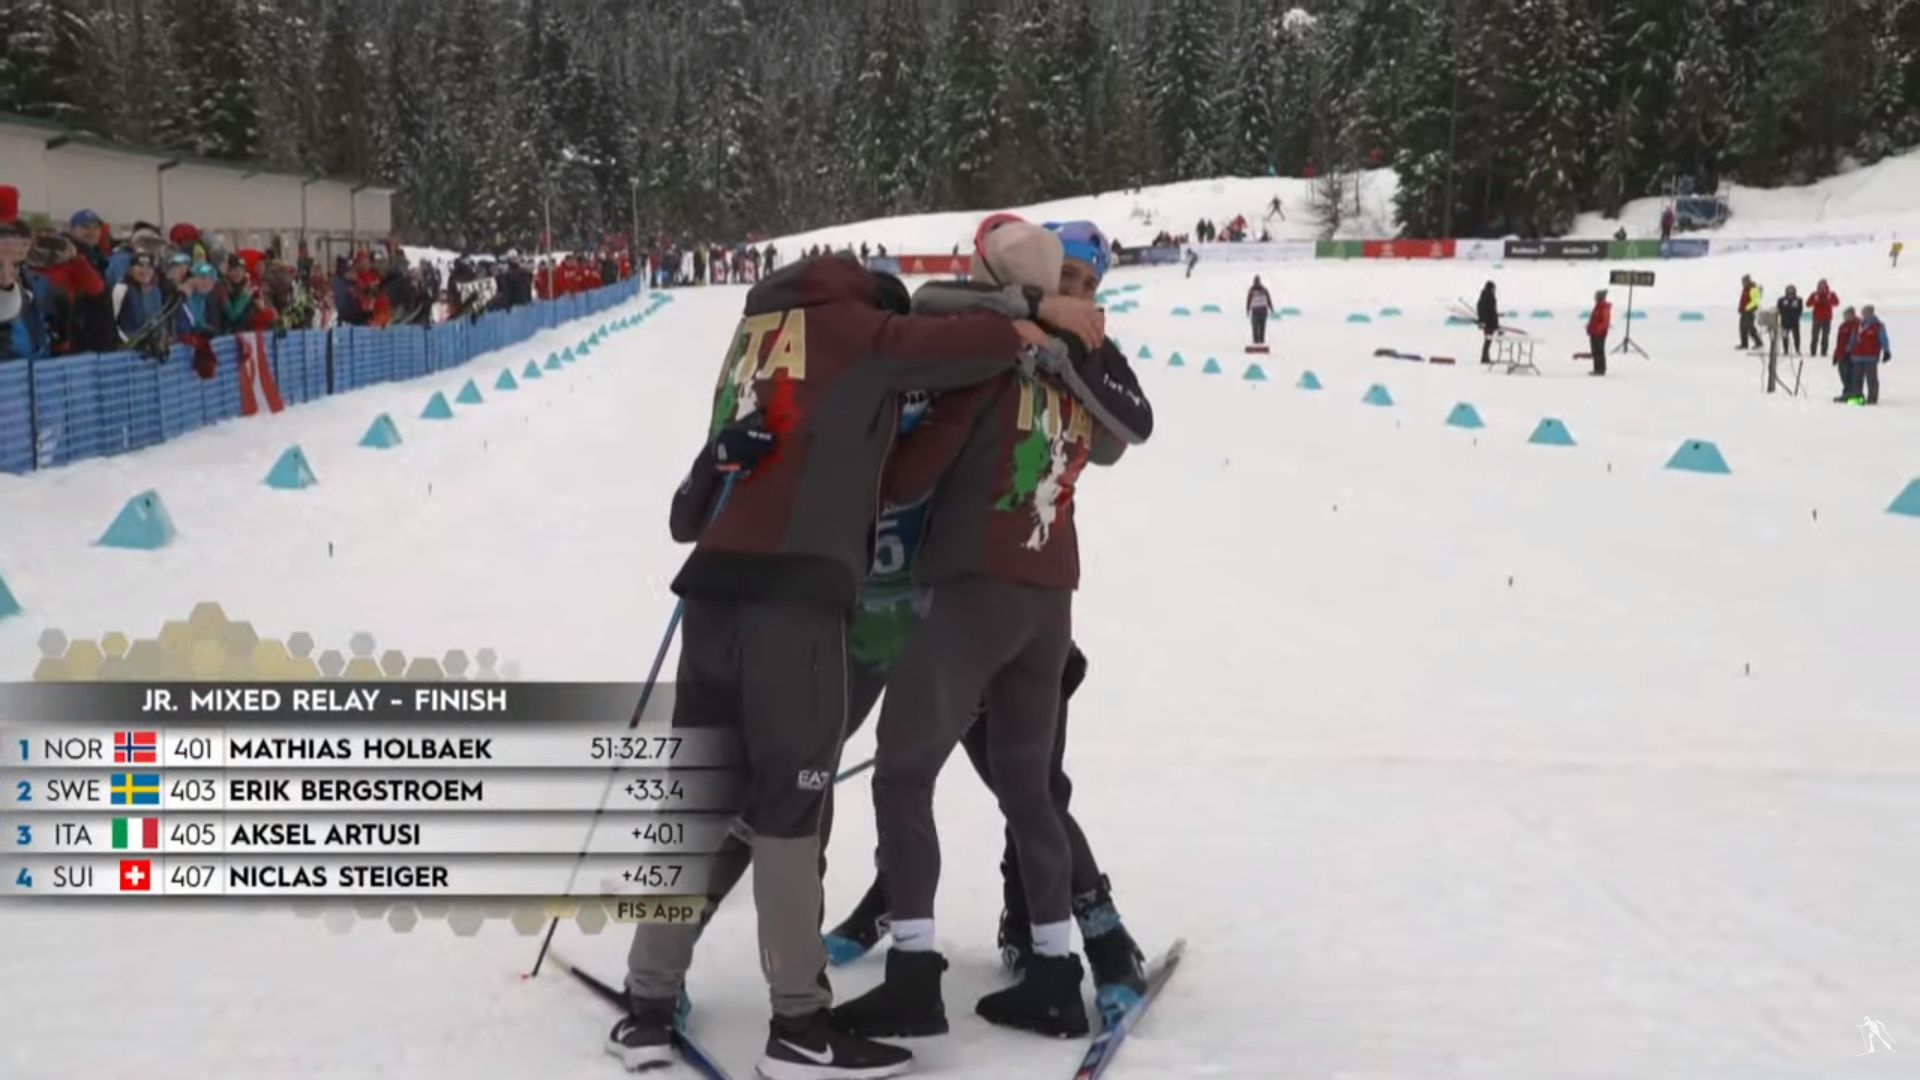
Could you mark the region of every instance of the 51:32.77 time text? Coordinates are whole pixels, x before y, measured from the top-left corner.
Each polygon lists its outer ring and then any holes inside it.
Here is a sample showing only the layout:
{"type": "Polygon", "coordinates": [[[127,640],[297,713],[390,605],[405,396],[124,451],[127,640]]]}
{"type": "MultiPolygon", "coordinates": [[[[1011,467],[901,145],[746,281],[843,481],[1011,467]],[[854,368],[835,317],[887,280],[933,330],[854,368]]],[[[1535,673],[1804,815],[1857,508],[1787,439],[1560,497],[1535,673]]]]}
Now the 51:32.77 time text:
{"type": "Polygon", "coordinates": [[[607,736],[591,738],[590,759],[596,761],[624,761],[671,762],[678,755],[683,739],[678,736],[607,736]]]}

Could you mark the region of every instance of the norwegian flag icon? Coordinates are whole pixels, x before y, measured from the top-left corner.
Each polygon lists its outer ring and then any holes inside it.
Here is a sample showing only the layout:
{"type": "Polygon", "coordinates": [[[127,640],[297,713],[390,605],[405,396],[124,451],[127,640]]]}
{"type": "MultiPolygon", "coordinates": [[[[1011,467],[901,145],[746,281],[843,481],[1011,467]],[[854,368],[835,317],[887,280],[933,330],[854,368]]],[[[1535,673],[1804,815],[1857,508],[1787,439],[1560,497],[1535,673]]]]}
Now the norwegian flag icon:
{"type": "Polygon", "coordinates": [[[114,732],[114,745],[113,764],[158,764],[158,740],[156,731],[114,732]]]}

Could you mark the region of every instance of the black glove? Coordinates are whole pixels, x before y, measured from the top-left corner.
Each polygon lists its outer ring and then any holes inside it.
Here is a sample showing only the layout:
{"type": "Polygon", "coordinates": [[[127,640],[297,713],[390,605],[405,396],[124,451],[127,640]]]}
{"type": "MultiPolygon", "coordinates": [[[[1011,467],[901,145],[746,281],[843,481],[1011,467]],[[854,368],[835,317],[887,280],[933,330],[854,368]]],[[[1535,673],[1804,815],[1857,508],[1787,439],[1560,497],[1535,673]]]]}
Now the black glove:
{"type": "Polygon", "coordinates": [[[715,469],[722,472],[734,472],[751,471],[764,456],[776,447],[775,435],[761,426],[761,417],[757,416],[723,427],[715,436],[711,447],[715,469]]]}

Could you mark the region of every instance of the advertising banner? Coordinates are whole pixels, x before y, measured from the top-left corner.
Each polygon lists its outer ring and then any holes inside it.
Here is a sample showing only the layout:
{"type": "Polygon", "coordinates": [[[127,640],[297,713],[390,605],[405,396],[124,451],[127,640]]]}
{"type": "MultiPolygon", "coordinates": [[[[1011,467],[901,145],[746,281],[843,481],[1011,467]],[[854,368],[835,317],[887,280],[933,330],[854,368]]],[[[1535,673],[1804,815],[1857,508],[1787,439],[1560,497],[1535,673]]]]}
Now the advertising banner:
{"type": "Polygon", "coordinates": [[[1371,240],[1362,242],[1362,256],[1371,259],[1452,259],[1455,255],[1455,240],[1371,240]]]}
{"type": "Polygon", "coordinates": [[[1301,240],[1295,241],[1249,242],[1195,245],[1194,250],[1198,253],[1202,263],[1256,263],[1310,260],[1316,257],[1316,242],[1301,240]]]}
{"type": "Polygon", "coordinates": [[[1505,257],[1509,259],[1560,260],[1600,260],[1608,257],[1610,242],[1602,240],[1513,240],[1505,242],[1505,257]]]}
{"type": "Polygon", "coordinates": [[[1505,242],[1498,240],[1470,239],[1454,241],[1455,249],[1454,259],[1459,260],[1484,261],[1497,261],[1505,256],[1505,242]]]}
{"type": "Polygon", "coordinates": [[[971,255],[930,254],[926,255],[902,255],[897,257],[900,275],[950,276],[967,274],[970,270],[971,255]]]}
{"type": "Polygon", "coordinates": [[[1671,258],[1694,258],[1706,256],[1709,252],[1710,242],[1705,239],[1676,239],[1660,242],[1660,257],[1664,259],[1671,258]]]}
{"type": "Polygon", "coordinates": [[[1749,252],[1774,252],[1837,247],[1871,243],[1876,240],[1873,234],[1837,235],[1797,237],[1723,237],[1714,239],[1712,243],[1714,254],[1733,254],[1749,252]]]}
{"type": "Polygon", "coordinates": [[[1361,258],[1364,254],[1364,245],[1363,241],[1345,240],[1322,240],[1316,242],[1315,257],[1321,259],[1340,259],[1361,258]]]}
{"type": "Polygon", "coordinates": [[[1632,240],[1630,241],[1611,241],[1608,246],[1608,259],[1615,261],[1620,261],[1636,259],[1653,259],[1661,257],[1661,242],[1657,240],[1632,240]]]}
{"type": "Polygon", "coordinates": [[[1145,265],[1177,265],[1181,260],[1181,249],[1176,246],[1154,246],[1143,250],[1140,262],[1145,265]]]}

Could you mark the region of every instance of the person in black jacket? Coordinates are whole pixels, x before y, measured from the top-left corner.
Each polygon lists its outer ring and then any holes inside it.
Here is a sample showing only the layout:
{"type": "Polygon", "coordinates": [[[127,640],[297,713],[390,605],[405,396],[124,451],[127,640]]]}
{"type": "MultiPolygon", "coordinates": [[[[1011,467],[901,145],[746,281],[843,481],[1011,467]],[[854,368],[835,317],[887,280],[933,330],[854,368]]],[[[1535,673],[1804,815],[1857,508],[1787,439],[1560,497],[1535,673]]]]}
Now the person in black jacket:
{"type": "Polygon", "coordinates": [[[1481,359],[1481,364],[1491,364],[1491,341],[1500,332],[1499,307],[1493,282],[1487,281],[1478,299],[1476,311],[1477,322],[1483,332],[1483,349],[1481,359]]]}
{"type": "Polygon", "coordinates": [[[1801,339],[1801,324],[1804,308],[1804,302],[1793,285],[1787,285],[1783,295],[1776,304],[1779,322],[1778,332],[1783,351],[1790,342],[1792,355],[1802,354],[1801,339]]]}

